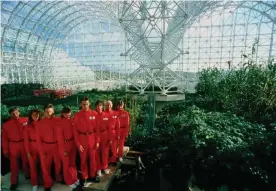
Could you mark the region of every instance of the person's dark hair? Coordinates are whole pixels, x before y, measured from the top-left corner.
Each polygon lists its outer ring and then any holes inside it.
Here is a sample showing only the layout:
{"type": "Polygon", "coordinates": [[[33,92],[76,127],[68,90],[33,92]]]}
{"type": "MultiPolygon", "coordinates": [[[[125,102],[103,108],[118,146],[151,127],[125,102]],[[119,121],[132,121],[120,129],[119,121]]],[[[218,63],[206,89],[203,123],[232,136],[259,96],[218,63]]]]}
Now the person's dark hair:
{"type": "Polygon", "coordinates": [[[64,107],[63,108],[61,112],[61,117],[62,119],[63,117],[62,113],[63,115],[63,113],[67,114],[65,113],[70,113],[72,111],[70,107],[66,106],[64,107]]]}
{"type": "Polygon", "coordinates": [[[29,111],[28,118],[28,123],[30,124],[33,122],[32,115],[34,113],[40,114],[39,115],[38,121],[41,120],[42,116],[42,114],[40,110],[38,109],[32,109],[29,111]]]}
{"type": "Polygon", "coordinates": [[[18,107],[12,107],[8,110],[9,114],[10,114],[16,110],[20,110],[19,109],[18,107]]]}
{"type": "Polygon", "coordinates": [[[70,107],[66,106],[62,109],[61,113],[70,113],[72,111],[70,107]]]}
{"type": "Polygon", "coordinates": [[[80,101],[80,102],[85,101],[89,101],[89,98],[87,97],[83,97],[80,101]]]}
{"type": "Polygon", "coordinates": [[[118,106],[123,105],[124,104],[123,100],[121,100],[118,102],[118,106]]]}
{"type": "Polygon", "coordinates": [[[101,104],[102,105],[104,105],[104,102],[101,100],[97,100],[95,104],[96,107],[101,104]]]}
{"type": "Polygon", "coordinates": [[[46,109],[53,108],[54,110],[54,108],[53,104],[46,104],[43,109],[45,112],[46,109]]]}

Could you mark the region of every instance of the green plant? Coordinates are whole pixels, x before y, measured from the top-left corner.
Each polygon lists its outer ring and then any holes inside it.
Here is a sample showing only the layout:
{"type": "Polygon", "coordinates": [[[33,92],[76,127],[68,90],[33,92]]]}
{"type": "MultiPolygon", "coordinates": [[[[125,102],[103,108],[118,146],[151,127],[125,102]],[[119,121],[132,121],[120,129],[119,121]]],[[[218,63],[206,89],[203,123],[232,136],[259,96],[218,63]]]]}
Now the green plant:
{"type": "Polygon", "coordinates": [[[11,97],[15,97],[19,95],[33,95],[33,91],[36,90],[43,88],[43,85],[41,84],[31,84],[33,83],[27,84],[20,84],[14,83],[16,84],[2,84],[1,87],[1,99],[6,99],[11,97]]]}
{"type": "Polygon", "coordinates": [[[216,68],[203,70],[200,74],[199,81],[196,87],[196,91],[197,99],[203,99],[213,107],[209,109],[220,111],[229,111],[238,115],[243,116],[248,120],[265,124],[267,127],[276,117],[276,64],[274,60],[269,61],[266,67],[258,65],[251,60],[250,60],[239,69],[233,69],[225,71],[216,68]]]}
{"type": "MultiPolygon", "coordinates": [[[[222,185],[227,185],[229,190],[249,188],[252,190],[260,190],[268,187],[269,182],[269,168],[258,163],[262,160],[257,151],[267,146],[272,141],[267,141],[271,134],[261,125],[248,122],[242,118],[230,113],[211,112],[207,112],[195,106],[186,105],[177,103],[179,104],[170,104],[161,111],[160,116],[156,122],[156,127],[152,133],[148,132],[146,127],[144,127],[144,136],[140,136],[140,140],[136,142],[138,148],[143,148],[152,158],[148,160],[158,164],[156,168],[160,168],[166,164],[170,165],[172,169],[182,170],[183,173],[176,176],[182,176],[183,181],[187,178],[187,174],[193,174],[195,177],[194,184],[200,188],[206,190],[215,190],[222,185]],[[177,112],[173,115],[163,115],[173,110],[177,112]],[[252,186],[249,182],[253,182],[257,183],[252,186]],[[176,111],[174,105],[178,106],[176,111]]],[[[268,149],[261,154],[268,159],[272,150],[268,149]]],[[[273,160],[266,160],[267,166],[273,167],[273,160]]],[[[171,179],[178,178],[172,175],[171,179]]]]}

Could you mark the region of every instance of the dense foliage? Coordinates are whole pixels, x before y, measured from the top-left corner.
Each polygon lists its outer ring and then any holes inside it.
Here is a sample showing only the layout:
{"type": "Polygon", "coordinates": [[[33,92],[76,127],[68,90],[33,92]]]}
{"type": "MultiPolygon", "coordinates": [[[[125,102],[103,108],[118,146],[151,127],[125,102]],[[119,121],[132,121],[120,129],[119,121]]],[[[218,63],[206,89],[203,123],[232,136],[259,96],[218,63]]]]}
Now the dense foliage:
{"type": "Polygon", "coordinates": [[[276,64],[273,59],[266,67],[262,67],[252,63],[245,63],[241,69],[233,69],[225,71],[222,71],[215,68],[204,70],[200,73],[199,82],[196,87],[198,99],[200,98],[210,103],[213,109],[223,111],[229,111],[238,115],[243,116],[248,120],[268,125],[271,123],[275,122],[276,116],[276,64]]]}
{"type": "Polygon", "coordinates": [[[1,86],[1,99],[5,99],[13,97],[17,97],[19,95],[23,95],[28,96],[33,95],[33,90],[37,90],[42,88],[45,87],[41,84],[4,84],[2,85],[1,86]]]}
{"type": "MultiPolygon", "coordinates": [[[[174,189],[181,187],[176,180],[184,184],[185,180],[191,178],[193,183],[204,190],[216,190],[223,185],[227,185],[229,190],[243,190],[247,188],[250,190],[274,190],[276,186],[276,73],[276,65],[273,60],[265,67],[261,67],[256,65],[252,62],[245,63],[241,69],[232,69],[225,71],[216,69],[216,68],[204,70],[199,74],[199,82],[196,88],[196,94],[186,96],[186,101],[180,101],[168,104],[161,110],[156,121],[156,127],[152,133],[142,125],[136,128],[137,132],[133,132],[132,139],[128,141],[136,148],[148,151],[148,163],[152,166],[155,164],[156,169],[170,165],[174,172],[167,176],[176,186],[174,189]]],[[[188,188],[180,188],[184,190],[188,188]]]]}
{"type": "Polygon", "coordinates": [[[174,172],[167,178],[172,182],[176,179],[182,182],[191,178],[194,184],[204,190],[214,190],[223,185],[227,185],[230,190],[242,190],[245,188],[252,190],[270,190],[269,187],[275,187],[275,172],[276,167],[274,163],[276,159],[275,150],[276,130],[269,132],[265,129],[263,125],[251,123],[231,113],[207,112],[195,106],[189,107],[183,107],[180,111],[176,109],[180,103],[167,105],[160,113],[161,117],[156,120],[156,127],[152,133],[149,133],[148,129],[138,126],[136,136],[132,134],[132,145],[136,148],[142,150],[147,151],[148,155],[147,162],[150,165],[155,164],[156,169],[170,165],[174,172]],[[169,111],[175,111],[174,115],[173,113],[168,114],[169,111]],[[180,170],[180,174],[176,173],[180,170]]]}
{"type": "MultiPolygon", "coordinates": [[[[245,63],[243,67],[239,69],[231,68],[227,71],[215,69],[203,70],[199,75],[199,82],[196,88],[196,93],[187,95],[185,101],[172,102],[166,105],[158,114],[153,132],[147,126],[147,113],[148,105],[135,95],[126,95],[123,90],[102,91],[92,90],[84,92],[59,100],[44,99],[44,101],[27,98],[3,102],[9,106],[13,105],[26,106],[21,108],[22,115],[26,115],[32,106],[42,108],[43,104],[51,102],[56,105],[56,113],[60,112],[64,104],[72,107],[74,112],[78,111],[79,101],[83,96],[88,96],[92,102],[92,109],[96,100],[101,99],[106,100],[111,99],[115,105],[122,98],[126,103],[127,109],[131,115],[131,121],[132,133],[127,142],[133,149],[147,152],[147,157],[144,161],[148,168],[148,172],[158,172],[160,168],[168,166],[173,169],[173,173],[167,173],[169,179],[174,185],[173,190],[188,190],[179,184],[185,185],[190,179],[196,185],[206,191],[215,190],[225,184],[230,190],[243,190],[247,187],[250,191],[261,190],[275,190],[276,184],[276,64],[272,60],[266,67],[261,67],[251,62],[245,63]],[[33,104],[25,103],[27,99],[33,104]]],[[[7,106],[2,104],[2,118],[8,117],[7,106]]],[[[151,181],[157,175],[152,173],[151,181]]]]}

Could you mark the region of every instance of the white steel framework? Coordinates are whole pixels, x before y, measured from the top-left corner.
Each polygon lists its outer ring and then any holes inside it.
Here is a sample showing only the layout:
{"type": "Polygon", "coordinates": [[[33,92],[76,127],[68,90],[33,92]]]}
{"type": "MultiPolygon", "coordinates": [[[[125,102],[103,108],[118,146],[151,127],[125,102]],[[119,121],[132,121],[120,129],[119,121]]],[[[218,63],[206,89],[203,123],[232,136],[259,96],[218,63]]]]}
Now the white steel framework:
{"type": "Polygon", "coordinates": [[[231,67],[238,67],[245,57],[241,55],[253,54],[253,59],[261,64],[276,56],[276,27],[276,2],[272,1],[112,1],[72,1],[1,1],[1,77],[2,83],[41,83],[50,87],[81,87],[85,89],[121,86],[127,82],[128,90],[142,94],[149,91],[164,94],[179,92],[192,89],[192,84],[196,83],[196,72],[208,67],[216,67],[224,69],[231,67]]]}

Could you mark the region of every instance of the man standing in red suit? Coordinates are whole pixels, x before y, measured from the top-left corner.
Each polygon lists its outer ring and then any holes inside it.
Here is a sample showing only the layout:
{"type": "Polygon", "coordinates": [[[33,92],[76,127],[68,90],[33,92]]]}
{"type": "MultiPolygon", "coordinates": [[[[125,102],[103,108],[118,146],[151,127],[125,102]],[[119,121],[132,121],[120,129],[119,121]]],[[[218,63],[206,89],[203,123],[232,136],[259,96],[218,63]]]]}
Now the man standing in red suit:
{"type": "Polygon", "coordinates": [[[85,97],[81,100],[81,111],[77,112],[74,117],[74,136],[76,144],[80,154],[81,164],[81,169],[82,177],[84,181],[84,186],[86,186],[88,180],[94,181],[95,182],[99,182],[100,180],[98,176],[96,174],[97,170],[96,157],[95,159],[96,151],[96,150],[99,146],[99,131],[98,124],[97,119],[98,121],[98,116],[97,112],[90,110],[89,106],[90,106],[89,98],[85,97]],[[88,171],[87,164],[87,160],[89,160],[89,173],[88,171]]]}
{"type": "Polygon", "coordinates": [[[105,112],[108,116],[109,120],[109,129],[110,127],[109,135],[111,143],[111,149],[112,155],[109,162],[111,162],[112,165],[116,165],[117,159],[117,153],[118,141],[120,137],[120,122],[118,118],[117,112],[112,110],[112,106],[113,106],[112,102],[110,100],[106,102],[106,105],[105,112]]]}
{"type": "Polygon", "coordinates": [[[124,102],[121,100],[118,105],[117,110],[118,117],[120,122],[120,135],[119,144],[118,153],[119,161],[122,162],[123,160],[123,150],[125,141],[128,136],[129,130],[130,120],[129,113],[123,109],[124,107],[124,102]]]}
{"type": "Polygon", "coordinates": [[[77,189],[79,185],[79,183],[77,175],[77,171],[75,162],[76,158],[76,145],[74,139],[74,131],[73,122],[70,117],[71,117],[71,108],[65,106],[62,110],[61,118],[58,124],[57,125],[57,136],[59,151],[63,165],[63,174],[65,182],[68,185],[72,188],[72,191],[77,189]]]}
{"type": "Polygon", "coordinates": [[[108,115],[104,112],[103,111],[103,102],[99,100],[97,101],[96,102],[96,110],[98,114],[98,123],[100,134],[100,140],[99,147],[96,152],[97,172],[98,175],[101,176],[101,170],[104,170],[105,174],[109,174],[110,170],[111,169],[108,169],[109,149],[110,142],[109,137],[111,127],[110,129],[109,126],[109,120],[108,115]]]}
{"type": "Polygon", "coordinates": [[[10,159],[10,165],[11,175],[10,179],[11,183],[10,190],[16,190],[18,182],[19,168],[18,163],[18,159],[21,158],[22,162],[23,171],[26,178],[29,176],[28,167],[28,162],[27,157],[24,146],[24,129],[27,124],[28,119],[26,118],[19,117],[20,115],[18,107],[14,107],[8,110],[11,117],[11,119],[10,120],[3,124],[2,135],[2,144],[4,156],[10,159]]]}
{"type": "Polygon", "coordinates": [[[45,118],[40,121],[37,123],[36,136],[36,140],[39,153],[40,157],[40,160],[44,182],[45,191],[50,191],[52,186],[51,169],[52,162],[54,162],[56,178],[57,181],[61,181],[62,178],[60,174],[61,174],[61,160],[59,155],[58,148],[56,132],[56,126],[58,122],[60,119],[59,118],[54,116],[54,106],[51,104],[49,104],[44,107],[44,110],[45,118]]]}
{"type": "Polygon", "coordinates": [[[41,120],[41,112],[37,109],[32,109],[29,114],[28,119],[28,125],[25,127],[24,132],[24,142],[25,148],[27,155],[30,167],[31,177],[31,183],[33,186],[32,191],[37,191],[38,189],[38,177],[37,170],[38,172],[37,166],[39,159],[39,155],[36,140],[36,126],[37,122],[41,120]]]}

